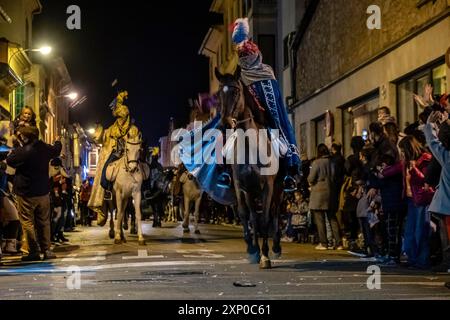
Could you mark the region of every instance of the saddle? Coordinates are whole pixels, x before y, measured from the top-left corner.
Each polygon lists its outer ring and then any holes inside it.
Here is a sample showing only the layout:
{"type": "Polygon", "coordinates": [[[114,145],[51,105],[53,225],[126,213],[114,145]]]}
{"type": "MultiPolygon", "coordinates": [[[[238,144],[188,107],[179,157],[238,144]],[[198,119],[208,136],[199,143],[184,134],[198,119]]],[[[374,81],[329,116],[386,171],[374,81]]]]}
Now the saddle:
{"type": "MultiPolygon", "coordinates": [[[[272,149],[275,153],[282,157],[286,156],[288,149],[288,144],[283,137],[275,135],[273,131],[269,130],[269,137],[272,149]]],[[[234,148],[236,141],[238,137],[238,133],[236,130],[228,139],[222,149],[222,156],[229,160],[234,154],[234,148]]]]}
{"type": "Polygon", "coordinates": [[[119,161],[115,161],[109,164],[106,169],[106,179],[111,182],[114,182],[116,179],[119,172],[121,159],[117,160],[119,161]]]}

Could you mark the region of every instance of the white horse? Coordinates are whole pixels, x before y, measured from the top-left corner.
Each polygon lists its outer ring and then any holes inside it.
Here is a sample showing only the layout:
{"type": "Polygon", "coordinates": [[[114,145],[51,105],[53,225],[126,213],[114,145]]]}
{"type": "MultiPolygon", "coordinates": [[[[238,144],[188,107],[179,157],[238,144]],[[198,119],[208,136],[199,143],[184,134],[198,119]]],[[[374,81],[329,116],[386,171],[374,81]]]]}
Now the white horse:
{"type": "Polygon", "coordinates": [[[143,180],[147,179],[149,175],[149,167],[146,162],[140,162],[141,142],[142,144],[141,133],[138,137],[130,138],[127,134],[126,141],[126,147],[124,155],[117,161],[108,166],[106,173],[108,180],[114,181],[113,194],[116,201],[117,214],[116,225],[115,244],[120,244],[126,240],[122,227],[123,219],[129,198],[132,198],[135,211],[139,245],[145,245],[145,240],[142,231],[142,217],[140,205],[142,196],[141,192],[141,188],[143,180]]]}

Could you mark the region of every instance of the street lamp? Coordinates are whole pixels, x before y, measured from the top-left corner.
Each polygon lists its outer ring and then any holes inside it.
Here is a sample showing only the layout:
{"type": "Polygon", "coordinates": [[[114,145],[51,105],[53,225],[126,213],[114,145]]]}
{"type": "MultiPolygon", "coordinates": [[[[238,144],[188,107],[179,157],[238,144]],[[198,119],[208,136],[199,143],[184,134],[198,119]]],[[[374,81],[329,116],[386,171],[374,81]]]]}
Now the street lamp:
{"type": "Polygon", "coordinates": [[[67,95],[65,96],[67,97],[72,100],[73,100],[77,99],[78,95],[78,93],[74,92],[72,92],[67,95]]]}
{"type": "MultiPolygon", "coordinates": [[[[40,48],[30,49],[24,49],[23,52],[39,52],[44,55],[48,55],[52,50],[52,48],[48,46],[44,46],[40,48]]],[[[20,51],[21,53],[20,49],[16,49],[18,50],[13,54],[11,56],[8,61],[8,65],[9,65],[13,57],[19,53],[20,51]]]]}
{"type": "Polygon", "coordinates": [[[96,129],[94,128],[90,128],[86,130],[88,131],[87,132],[92,135],[95,134],[96,129]]]}

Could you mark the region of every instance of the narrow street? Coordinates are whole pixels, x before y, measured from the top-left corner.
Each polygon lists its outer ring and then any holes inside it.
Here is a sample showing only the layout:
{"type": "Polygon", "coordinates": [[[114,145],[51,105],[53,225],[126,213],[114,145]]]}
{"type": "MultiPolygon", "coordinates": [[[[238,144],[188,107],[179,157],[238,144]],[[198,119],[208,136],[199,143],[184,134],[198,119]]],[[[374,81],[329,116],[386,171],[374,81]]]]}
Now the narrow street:
{"type": "Polygon", "coordinates": [[[69,300],[86,299],[100,300],[119,299],[157,299],[172,300],[187,299],[204,300],[229,299],[244,300],[263,299],[267,300],[310,299],[450,299],[450,291],[444,284],[450,280],[450,274],[438,274],[414,271],[399,267],[381,269],[381,289],[369,290],[366,284],[368,277],[367,268],[371,263],[352,256],[344,251],[315,251],[312,244],[283,243],[283,255],[280,260],[274,261],[272,270],[259,270],[258,266],[247,263],[240,227],[231,225],[200,225],[201,235],[192,233],[183,235],[180,223],[164,223],[162,228],[153,228],[148,220],[144,225],[147,246],[138,246],[137,237],[126,233],[128,241],[122,245],[115,245],[108,237],[108,227],[78,227],[77,232],[67,233],[70,243],[54,247],[59,259],[34,263],[22,263],[19,257],[4,257],[0,269],[0,300],[17,299],[65,299],[69,300]],[[70,277],[70,270],[81,270],[79,286],[70,277]]]}

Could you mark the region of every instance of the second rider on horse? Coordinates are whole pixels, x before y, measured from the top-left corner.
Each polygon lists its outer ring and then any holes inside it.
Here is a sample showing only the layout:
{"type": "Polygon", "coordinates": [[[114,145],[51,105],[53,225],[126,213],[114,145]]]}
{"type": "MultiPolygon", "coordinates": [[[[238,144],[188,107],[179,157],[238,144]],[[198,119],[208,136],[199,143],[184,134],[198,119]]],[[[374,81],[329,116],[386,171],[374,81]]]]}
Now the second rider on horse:
{"type": "Polygon", "coordinates": [[[97,165],[97,169],[91,196],[89,200],[88,207],[98,214],[97,224],[103,226],[106,222],[106,214],[103,210],[103,204],[104,200],[112,200],[112,194],[113,182],[106,179],[106,169],[109,164],[119,159],[124,154],[126,139],[135,139],[139,134],[139,129],[132,123],[128,107],[123,103],[128,96],[127,91],[121,91],[111,105],[112,109],[112,113],[116,120],[113,125],[105,130],[101,125],[98,124],[93,138],[96,143],[102,145],[97,165]]]}

